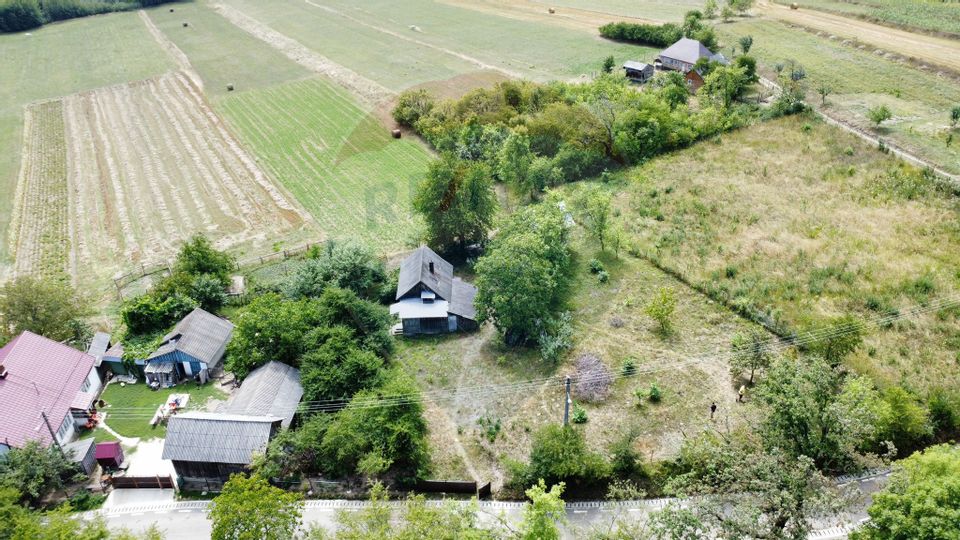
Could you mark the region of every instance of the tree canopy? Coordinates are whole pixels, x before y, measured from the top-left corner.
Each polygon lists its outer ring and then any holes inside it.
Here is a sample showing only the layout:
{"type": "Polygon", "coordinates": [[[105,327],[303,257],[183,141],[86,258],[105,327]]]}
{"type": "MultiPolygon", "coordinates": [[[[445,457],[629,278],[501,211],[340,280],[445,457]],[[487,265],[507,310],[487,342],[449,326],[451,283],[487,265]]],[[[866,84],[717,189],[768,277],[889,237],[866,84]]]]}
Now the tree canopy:
{"type": "Polygon", "coordinates": [[[286,540],[294,537],[299,527],[302,516],[302,495],[271,486],[265,479],[257,475],[249,476],[235,474],[224,484],[222,492],[212,500],[208,516],[214,526],[210,537],[214,540],[286,540]]]}
{"type": "Polygon", "coordinates": [[[492,183],[491,169],[485,163],[472,163],[447,154],[431,163],[425,177],[418,186],[413,202],[414,210],[423,217],[427,225],[429,243],[444,249],[458,247],[462,250],[472,243],[484,243],[493,220],[497,205],[492,183]]]}
{"type": "Polygon", "coordinates": [[[91,332],[84,319],[89,313],[84,301],[68,283],[52,279],[24,276],[11,281],[0,287],[0,344],[27,330],[55,341],[64,341],[84,347],[91,332]]]}

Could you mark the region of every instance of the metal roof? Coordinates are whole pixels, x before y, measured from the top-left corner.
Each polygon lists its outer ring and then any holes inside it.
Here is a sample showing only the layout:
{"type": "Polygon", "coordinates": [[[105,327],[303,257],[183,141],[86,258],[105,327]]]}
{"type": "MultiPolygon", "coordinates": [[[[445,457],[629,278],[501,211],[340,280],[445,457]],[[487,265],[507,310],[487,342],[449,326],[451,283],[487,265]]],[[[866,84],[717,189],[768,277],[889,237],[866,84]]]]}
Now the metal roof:
{"type": "Polygon", "coordinates": [[[225,403],[220,406],[219,411],[238,415],[282,417],[282,427],[289,427],[296,411],[303,393],[299,370],[281,362],[271,361],[251,372],[243,381],[238,391],[225,403]]]}
{"type": "Polygon", "coordinates": [[[63,449],[73,462],[79,462],[84,460],[95,443],[95,439],[91,437],[92,438],[82,439],[63,445],[63,449]]]}
{"type": "Polygon", "coordinates": [[[155,358],[175,351],[183,353],[199,361],[206,363],[208,369],[212,369],[221,361],[225,348],[231,337],[234,325],[227,320],[216,316],[200,308],[196,308],[176,325],[174,329],[164,337],[160,347],[149,358],[155,358]]]}
{"type": "Polygon", "coordinates": [[[450,300],[452,291],[453,266],[427,246],[422,246],[416,250],[401,263],[396,298],[398,300],[412,289],[420,282],[436,293],[438,297],[444,300],[450,300]],[[429,267],[432,261],[434,265],[432,274],[429,267]]]}
{"type": "Polygon", "coordinates": [[[449,304],[447,301],[439,300],[427,303],[418,298],[409,298],[398,301],[390,306],[390,311],[391,315],[397,315],[401,320],[406,319],[441,318],[447,317],[449,304]]]}
{"type": "Polygon", "coordinates": [[[715,55],[713,52],[696,40],[684,37],[660,53],[659,57],[664,58],[668,58],[691,64],[695,64],[700,58],[704,57],[709,58],[715,55]]]}
{"type": "Polygon", "coordinates": [[[87,351],[87,353],[95,358],[95,365],[99,366],[103,357],[110,345],[110,334],[103,332],[97,332],[93,337],[87,351]]]}
{"type": "Polygon", "coordinates": [[[635,70],[638,71],[642,71],[648,68],[653,68],[650,64],[645,63],[636,61],[625,61],[622,67],[625,69],[635,70]]]}
{"type": "Polygon", "coordinates": [[[249,464],[254,454],[265,451],[275,425],[281,422],[280,418],[268,416],[250,416],[216,413],[191,412],[171,417],[168,422],[162,457],[167,460],[209,463],[249,464]]]}
{"type": "Polygon", "coordinates": [[[454,278],[452,286],[452,298],[449,304],[449,312],[456,315],[475,321],[477,317],[474,302],[477,292],[476,287],[458,278],[454,278]]]}
{"type": "Polygon", "coordinates": [[[94,364],[95,359],[91,356],[68,346],[29,332],[24,332],[0,349],[0,363],[7,369],[8,375],[0,381],[0,411],[4,411],[0,425],[0,444],[18,447],[31,440],[36,440],[45,445],[51,441],[51,436],[40,413],[46,413],[51,429],[57,432],[94,364]]]}

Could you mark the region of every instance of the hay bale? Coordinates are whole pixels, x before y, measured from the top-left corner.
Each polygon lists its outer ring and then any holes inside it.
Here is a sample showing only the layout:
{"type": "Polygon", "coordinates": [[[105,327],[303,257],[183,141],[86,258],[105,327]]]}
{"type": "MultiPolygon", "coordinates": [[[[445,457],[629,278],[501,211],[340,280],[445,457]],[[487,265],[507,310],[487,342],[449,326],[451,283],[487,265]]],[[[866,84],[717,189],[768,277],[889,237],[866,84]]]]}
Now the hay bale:
{"type": "Polygon", "coordinates": [[[170,8],[169,11],[171,13],[173,13],[174,12],[174,8],[170,8]]]}
{"type": "Polygon", "coordinates": [[[187,22],[183,22],[182,26],[185,28],[189,26],[189,23],[187,22]]]}
{"type": "Polygon", "coordinates": [[[796,3],[791,3],[790,8],[792,10],[798,10],[799,8],[798,4],[796,3]]]}
{"type": "Polygon", "coordinates": [[[400,129],[393,129],[391,132],[392,137],[396,139],[402,138],[401,137],[402,133],[400,129]]]}
{"type": "Polygon", "coordinates": [[[553,14],[555,13],[555,9],[553,8],[548,8],[548,13],[553,14]]]}
{"type": "Polygon", "coordinates": [[[234,84],[227,84],[226,87],[227,91],[234,91],[234,84]]]}

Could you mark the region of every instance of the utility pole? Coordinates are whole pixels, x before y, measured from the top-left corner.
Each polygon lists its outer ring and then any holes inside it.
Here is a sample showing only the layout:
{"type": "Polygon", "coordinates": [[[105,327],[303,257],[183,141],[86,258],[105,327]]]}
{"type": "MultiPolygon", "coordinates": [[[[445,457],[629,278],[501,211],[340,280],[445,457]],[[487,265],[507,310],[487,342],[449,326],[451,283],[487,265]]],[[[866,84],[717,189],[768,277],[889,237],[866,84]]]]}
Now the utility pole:
{"type": "Polygon", "coordinates": [[[569,411],[570,405],[572,401],[570,396],[571,380],[568,375],[565,380],[565,397],[564,418],[563,423],[566,427],[569,423],[569,411]]]}
{"type": "MultiPolygon", "coordinates": [[[[52,439],[52,443],[57,449],[64,458],[67,457],[63,449],[57,440],[54,432],[50,424],[46,413],[42,410],[41,415],[46,426],[50,434],[52,439]]],[[[68,411],[68,415],[70,414],[68,411]]]]}

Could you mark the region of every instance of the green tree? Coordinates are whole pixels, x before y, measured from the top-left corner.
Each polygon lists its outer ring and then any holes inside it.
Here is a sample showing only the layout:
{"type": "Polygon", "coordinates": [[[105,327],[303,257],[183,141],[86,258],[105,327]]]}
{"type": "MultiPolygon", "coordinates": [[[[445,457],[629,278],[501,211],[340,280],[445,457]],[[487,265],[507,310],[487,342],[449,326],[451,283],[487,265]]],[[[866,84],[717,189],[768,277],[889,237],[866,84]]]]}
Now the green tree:
{"type": "Polygon", "coordinates": [[[748,84],[748,79],[745,68],[736,65],[731,66],[719,66],[711,70],[704,78],[704,83],[698,92],[713,100],[720,106],[729,107],[735,99],[741,96],[748,84]]]}
{"type": "Polygon", "coordinates": [[[275,360],[296,366],[305,346],[304,338],[310,330],[320,325],[323,320],[320,313],[319,301],[311,299],[305,299],[296,301],[286,300],[275,294],[265,294],[254,299],[234,317],[235,327],[232,338],[227,347],[226,358],[226,368],[242,379],[252,370],[270,360],[275,360]]]}
{"type": "Polygon", "coordinates": [[[740,14],[743,15],[752,8],[754,4],[754,0],[728,0],[729,7],[736,11],[740,14]]]}
{"type": "Polygon", "coordinates": [[[165,330],[196,308],[198,304],[193,298],[179,293],[162,297],[156,294],[148,293],[134,298],[125,302],[121,307],[120,316],[129,333],[137,335],[165,330]]]}
{"type": "Polygon", "coordinates": [[[718,14],[718,5],[717,0],[706,0],[703,10],[703,14],[706,19],[715,19],[718,14]]]}
{"type": "Polygon", "coordinates": [[[426,438],[427,427],[422,415],[423,409],[417,388],[410,379],[395,369],[385,376],[386,381],[382,386],[357,392],[348,406],[337,414],[328,427],[323,439],[322,448],[329,465],[334,472],[341,474],[359,473],[371,477],[376,477],[390,471],[407,480],[415,480],[425,477],[429,466],[429,456],[426,438]],[[369,406],[370,403],[383,403],[387,406],[369,406]]]}
{"type": "Polygon", "coordinates": [[[612,73],[615,66],[615,60],[612,55],[605,58],[602,65],[602,69],[604,73],[608,74],[612,73]]]}
{"type": "Polygon", "coordinates": [[[932,437],[933,431],[928,410],[913,396],[902,388],[895,386],[884,389],[881,393],[883,401],[886,405],[878,423],[879,439],[890,441],[896,448],[900,455],[906,455],[920,447],[932,437]]]}
{"type": "Polygon", "coordinates": [[[341,325],[324,329],[328,334],[322,345],[307,351],[300,359],[301,381],[304,391],[303,400],[308,402],[338,399],[347,400],[358,391],[376,384],[384,363],[382,359],[372,352],[360,349],[355,342],[352,330],[341,325]]]}
{"type": "Polygon", "coordinates": [[[662,99],[668,103],[671,109],[686,105],[690,96],[690,92],[683,74],[676,71],[662,71],[656,75],[651,83],[652,87],[657,89],[657,92],[662,99]]]}
{"type": "Polygon", "coordinates": [[[256,475],[248,477],[243,475],[235,474],[224,484],[222,492],[212,500],[208,516],[212,523],[213,529],[210,537],[214,540],[286,540],[293,537],[299,527],[302,516],[302,495],[273,487],[263,478],[256,475]]]}
{"type": "Polygon", "coordinates": [[[817,87],[817,92],[821,98],[821,105],[825,105],[827,96],[833,93],[833,87],[824,81],[821,81],[817,87]]]}
{"type": "Polygon", "coordinates": [[[83,301],[69,284],[49,279],[24,276],[11,281],[0,287],[0,344],[26,330],[43,336],[55,341],[65,341],[82,346],[86,345],[83,341],[88,338],[91,332],[83,320],[89,313],[83,301]]]}
{"type": "Polygon", "coordinates": [[[427,116],[435,106],[435,101],[428,91],[421,89],[416,90],[409,90],[402,92],[398,98],[397,104],[392,112],[392,116],[399,124],[404,126],[413,127],[421,117],[427,116]]]}
{"type": "Polygon", "coordinates": [[[536,185],[529,181],[529,175],[530,167],[534,157],[530,149],[530,141],[525,129],[519,128],[511,133],[504,142],[498,155],[498,174],[501,180],[523,192],[529,193],[531,200],[535,198],[538,190],[536,185]]]}
{"type": "Polygon", "coordinates": [[[45,22],[44,17],[37,0],[9,0],[0,5],[0,32],[17,32],[42,26],[45,22]]]}
{"type": "Polygon", "coordinates": [[[316,256],[298,268],[293,277],[286,282],[284,289],[285,294],[294,299],[306,297],[320,297],[327,287],[332,286],[350,290],[365,300],[379,300],[387,283],[386,267],[374,251],[367,246],[353,241],[346,242],[328,242],[317,252],[316,256]]]}
{"type": "Polygon", "coordinates": [[[643,311],[658,324],[660,331],[664,334],[668,334],[672,332],[673,328],[673,324],[672,320],[677,304],[676,294],[673,288],[666,287],[661,287],[648,302],[643,311]]]}
{"type": "Polygon", "coordinates": [[[236,260],[228,254],[215,249],[207,237],[201,234],[197,234],[184,244],[178,254],[175,265],[175,271],[184,273],[191,276],[196,276],[207,274],[214,276],[225,286],[230,284],[230,275],[236,268],[236,260]]]}
{"type": "Polygon", "coordinates": [[[464,162],[448,154],[440,159],[432,162],[423,181],[419,185],[413,201],[413,207],[426,221],[430,243],[445,249],[457,245],[462,249],[473,243],[484,243],[496,212],[497,204],[489,169],[485,164],[464,162]]]}
{"type": "Polygon", "coordinates": [[[527,181],[528,188],[533,193],[537,193],[541,192],[548,187],[557,185],[564,181],[563,171],[553,163],[552,159],[541,156],[536,156],[533,159],[528,170],[527,181]]]}
{"type": "Polygon", "coordinates": [[[759,79],[756,73],[756,66],[757,64],[755,58],[747,55],[742,55],[737,57],[734,62],[735,66],[744,69],[745,84],[751,84],[756,83],[759,79]]]}
{"type": "Polygon", "coordinates": [[[555,424],[549,424],[540,429],[534,436],[528,465],[514,465],[512,482],[519,486],[529,486],[540,480],[552,485],[563,481],[569,485],[582,486],[594,485],[610,476],[610,466],[601,455],[590,451],[587,447],[583,433],[570,426],[555,424]]]}
{"type": "Polygon", "coordinates": [[[769,367],[772,355],[769,350],[770,342],[770,337],[758,329],[752,329],[746,332],[735,334],[731,342],[732,354],[730,362],[732,376],[738,377],[745,372],[749,372],[749,384],[754,384],[755,371],[769,367]]]}
{"type": "Polygon", "coordinates": [[[392,352],[394,342],[388,331],[394,320],[386,307],[360,298],[353,291],[330,286],[325,290],[316,303],[320,317],[320,325],[329,326],[341,325],[351,329],[360,347],[385,357],[392,352]]]}
{"type": "Polygon", "coordinates": [[[956,539],[960,537],[960,448],[949,445],[938,445],[915,454],[896,464],[889,482],[879,493],[874,494],[872,503],[868,510],[870,518],[861,528],[851,534],[851,540],[877,540],[956,539]]]}
{"type": "Polygon", "coordinates": [[[592,185],[582,189],[575,201],[585,226],[592,236],[599,242],[601,251],[605,251],[606,241],[611,227],[612,217],[612,197],[609,191],[598,185],[592,185]]]}
{"type": "Polygon", "coordinates": [[[885,105],[881,105],[867,109],[867,117],[878,127],[885,121],[892,118],[892,111],[885,105]]]}
{"type": "Polygon", "coordinates": [[[810,333],[818,338],[809,346],[810,350],[824,359],[832,366],[839,366],[847,356],[853,352],[862,344],[866,330],[865,326],[861,320],[851,315],[846,315],[833,318],[816,330],[810,333]]]}
{"type": "Polygon", "coordinates": [[[220,279],[210,274],[202,274],[193,278],[190,286],[189,297],[195,300],[201,308],[207,311],[214,312],[225,304],[227,298],[224,286],[220,279]]]}
{"type": "Polygon", "coordinates": [[[744,54],[748,54],[751,48],[753,43],[753,39],[751,35],[744,35],[739,38],[738,41],[739,44],[743,53],[744,54]]]}
{"type": "Polygon", "coordinates": [[[537,484],[527,489],[525,493],[531,502],[525,509],[519,535],[522,540],[559,540],[560,536],[559,526],[566,524],[566,510],[562,496],[565,486],[562,482],[551,486],[548,491],[544,480],[540,479],[537,484]]]}
{"type": "Polygon", "coordinates": [[[950,117],[951,127],[955,128],[960,122],[960,105],[952,107],[950,113],[950,117]]]}
{"type": "Polygon", "coordinates": [[[732,8],[728,5],[724,5],[720,12],[721,18],[723,22],[728,22],[734,16],[734,12],[732,8]]]}
{"type": "Polygon", "coordinates": [[[11,448],[0,460],[0,485],[20,490],[23,503],[35,504],[52,492],[63,487],[65,482],[79,472],[75,465],[66,459],[55,446],[44,447],[35,441],[29,441],[21,448],[11,448]]]}

